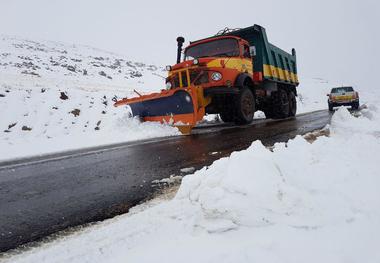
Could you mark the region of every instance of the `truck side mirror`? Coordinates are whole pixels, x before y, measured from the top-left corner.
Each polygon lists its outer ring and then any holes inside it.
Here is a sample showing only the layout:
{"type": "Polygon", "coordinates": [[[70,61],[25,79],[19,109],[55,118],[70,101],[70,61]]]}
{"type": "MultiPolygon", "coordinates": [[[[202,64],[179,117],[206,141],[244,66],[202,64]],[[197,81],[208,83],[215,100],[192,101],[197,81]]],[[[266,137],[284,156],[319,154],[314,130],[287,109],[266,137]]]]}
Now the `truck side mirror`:
{"type": "Polygon", "coordinates": [[[256,47],[254,46],[250,46],[249,49],[251,57],[257,56],[256,55],[256,47]]]}

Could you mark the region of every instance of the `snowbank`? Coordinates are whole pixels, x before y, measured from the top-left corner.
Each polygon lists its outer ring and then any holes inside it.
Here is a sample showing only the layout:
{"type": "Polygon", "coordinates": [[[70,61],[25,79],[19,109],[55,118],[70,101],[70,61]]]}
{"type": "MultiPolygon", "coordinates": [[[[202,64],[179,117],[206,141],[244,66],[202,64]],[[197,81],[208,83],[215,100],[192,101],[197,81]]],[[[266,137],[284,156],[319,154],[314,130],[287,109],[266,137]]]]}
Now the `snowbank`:
{"type": "Polygon", "coordinates": [[[137,119],[129,118],[128,109],[120,107],[115,108],[112,100],[116,93],[111,91],[85,91],[76,89],[32,88],[31,89],[8,87],[4,93],[5,97],[0,98],[0,106],[2,110],[0,137],[0,160],[9,159],[81,148],[163,136],[180,135],[179,131],[175,128],[157,123],[142,123],[137,119]]]}
{"type": "Polygon", "coordinates": [[[378,166],[380,147],[380,109],[371,104],[356,119],[343,107],[334,114],[330,128],[330,137],[321,137],[311,144],[300,136],[286,143],[279,143],[271,150],[266,148],[257,140],[246,150],[233,153],[230,157],[221,159],[191,175],[185,176],[175,198],[141,211],[137,209],[133,212],[89,227],[79,232],[9,258],[9,262],[154,262],[268,262],[379,262],[380,224],[380,192],[378,188],[380,181],[378,166]]]}

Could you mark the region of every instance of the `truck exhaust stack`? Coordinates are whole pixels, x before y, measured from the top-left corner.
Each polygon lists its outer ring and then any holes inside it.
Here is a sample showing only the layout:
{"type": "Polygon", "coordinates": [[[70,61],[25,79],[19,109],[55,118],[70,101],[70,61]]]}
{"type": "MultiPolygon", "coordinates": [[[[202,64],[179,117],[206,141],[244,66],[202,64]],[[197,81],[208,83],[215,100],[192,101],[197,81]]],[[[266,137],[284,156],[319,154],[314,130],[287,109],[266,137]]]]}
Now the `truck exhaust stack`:
{"type": "Polygon", "coordinates": [[[181,57],[182,48],[183,44],[185,41],[185,39],[184,38],[180,36],[180,37],[177,38],[177,43],[178,47],[177,52],[177,60],[176,62],[177,64],[180,63],[181,57]]]}

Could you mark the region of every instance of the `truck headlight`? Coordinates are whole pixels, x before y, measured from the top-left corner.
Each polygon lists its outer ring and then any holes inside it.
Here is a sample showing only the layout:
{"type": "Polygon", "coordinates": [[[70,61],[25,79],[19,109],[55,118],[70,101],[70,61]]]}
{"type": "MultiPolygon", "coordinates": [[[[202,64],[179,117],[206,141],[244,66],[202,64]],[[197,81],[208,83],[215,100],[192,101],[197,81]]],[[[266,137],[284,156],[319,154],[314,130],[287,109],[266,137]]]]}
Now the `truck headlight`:
{"type": "Polygon", "coordinates": [[[199,64],[199,60],[198,59],[194,59],[193,62],[194,66],[195,65],[199,64]]]}
{"type": "Polygon", "coordinates": [[[169,81],[167,82],[166,83],[166,88],[167,90],[171,89],[172,85],[170,81],[169,81]]]}
{"type": "Polygon", "coordinates": [[[211,79],[214,81],[218,81],[222,79],[222,74],[218,72],[214,72],[213,74],[212,72],[211,79]]]}

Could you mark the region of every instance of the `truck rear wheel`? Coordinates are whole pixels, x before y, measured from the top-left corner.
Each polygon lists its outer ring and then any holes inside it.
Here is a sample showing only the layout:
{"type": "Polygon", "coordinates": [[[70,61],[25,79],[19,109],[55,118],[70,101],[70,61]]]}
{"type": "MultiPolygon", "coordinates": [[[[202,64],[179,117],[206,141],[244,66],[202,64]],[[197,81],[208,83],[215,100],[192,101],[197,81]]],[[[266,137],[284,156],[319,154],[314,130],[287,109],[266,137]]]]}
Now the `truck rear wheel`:
{"type": "Polygon", "coordinates": [[[286,118],[289,116],[289,111],[290,107],[289,106],[289,102],[288,95],[286,91],[282,89],[280,89],[277,91],[272,93],[273,107],[273,118],[277,119],[281,119],[286,118]]]}
{"type": "Polygon", "coordinates": [[[266,119],[272,119],[273,117],[273,110],[271,106],[272,105],[265,107],[263,110],[264,113],[266,117],[266,119]]]}
{"type": "Polygon", "coordinates": [[[288,93],[289,105],[289,117],[292,117],[296,115],[297,109],[297,104],[296,97],[293,91],[291,91],[288,93]]]}
{"type": "Polygon", "coordinates": [[[252,92],[248,87],[245,87],[240,90],[239,94],[235,97],[235,114],[234,119],[235,123],[240,125],[243,124],[247,124],[252,122],[253,120],[254,115],[255,111],[255,100],[254,96],[252,92]]]}

